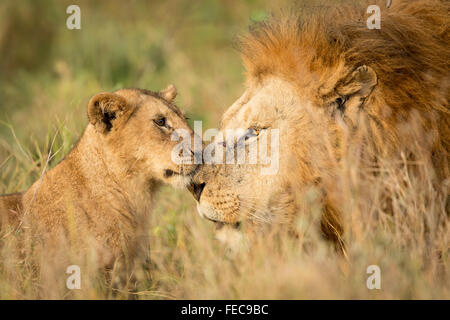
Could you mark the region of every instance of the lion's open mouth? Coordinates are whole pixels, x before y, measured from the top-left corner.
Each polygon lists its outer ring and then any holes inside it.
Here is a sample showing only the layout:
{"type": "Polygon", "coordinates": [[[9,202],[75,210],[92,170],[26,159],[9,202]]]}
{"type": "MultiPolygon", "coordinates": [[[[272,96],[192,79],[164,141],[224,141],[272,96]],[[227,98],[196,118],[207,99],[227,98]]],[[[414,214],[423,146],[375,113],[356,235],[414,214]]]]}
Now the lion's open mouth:
{"type": "Polygon", "coordinates": [[[164,172],[164,176],[165,178],[169,178],[175,175],[181,175],[181,173],[173,171],[174,170],[166,169],[164,172]]]}
{"type": "Polygon", "coordinates": [[[165,179],[167,179],[167,182],[171,182],[169,183],[176,188],[180,189],[188,187],[192,182],[192,170],[191,172],[187,172],[183,167],[179,172],[169,169],[164,170],[163,174],[165,179]]]}
{"type": "Polygon", "coordinates": [[[190,171],[191,172],[184,172],[186,171],[182,169],[180,172],[177,172],[170,169],[166,169],[164,172],[164,177],[166,178],[170,178],[170,177],[178,175],[179,176],[188,176],[192,177],[193,175],[196,171],[195,169],[190,171]]]}

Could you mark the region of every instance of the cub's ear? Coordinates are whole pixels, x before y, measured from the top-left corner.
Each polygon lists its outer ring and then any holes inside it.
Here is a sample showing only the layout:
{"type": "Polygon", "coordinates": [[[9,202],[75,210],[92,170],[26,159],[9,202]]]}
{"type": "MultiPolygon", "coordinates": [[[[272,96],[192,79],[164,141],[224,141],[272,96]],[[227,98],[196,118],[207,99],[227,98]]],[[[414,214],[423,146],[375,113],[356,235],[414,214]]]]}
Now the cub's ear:
{"type": "Polygon", "coordinates": [[[346,97],[359,96],[361,100],[368,97],[377,83],[377,76],[374,70],[370,67],[364,65],[359,67],[341,84],[337,86],[336,90],[339,95],[346,97]]]}
{"type": "Polygon", "coordinates": [[[172,84],[170,84],[167,88],[159,92],[159,95],[164,99],[169,102],[173,101],[177,95],[177,91],[176,87],[172,84]]]}
{"type": "Polygon", "coordinates": [[[119,125],[128,119],[129,115],[131,114],[132,108],[122,96],[114,93],[100,93],[91,98],[88,107],[88,114],[90,123],[95,127],[97,131],[103,134],[106,134],[119,125]]]}

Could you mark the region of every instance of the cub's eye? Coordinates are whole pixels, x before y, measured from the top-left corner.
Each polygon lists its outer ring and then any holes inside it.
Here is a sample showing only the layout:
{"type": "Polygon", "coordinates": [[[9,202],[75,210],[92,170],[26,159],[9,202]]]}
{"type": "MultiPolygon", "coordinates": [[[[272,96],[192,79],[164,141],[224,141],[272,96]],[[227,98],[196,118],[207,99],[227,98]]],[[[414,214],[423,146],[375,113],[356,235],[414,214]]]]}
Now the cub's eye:
{"type": "Polygon", "coordinates": [[[154,120],[153,120],[155,124],[161,127],[165,126],[166,124],[166,118],[162,117],[154,120]]]}

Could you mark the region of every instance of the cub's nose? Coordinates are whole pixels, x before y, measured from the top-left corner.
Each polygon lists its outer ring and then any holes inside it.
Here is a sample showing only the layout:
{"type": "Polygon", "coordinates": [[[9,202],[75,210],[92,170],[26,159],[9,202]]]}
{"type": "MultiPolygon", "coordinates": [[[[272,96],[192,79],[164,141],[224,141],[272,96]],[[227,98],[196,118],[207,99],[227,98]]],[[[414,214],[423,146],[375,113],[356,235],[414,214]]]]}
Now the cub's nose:
{"type": "Polygon", "coordinates": [[[196,200],[197,201],[199,202],[200,200],[201,195],[204,188],[206,184],[207,183],[196,184],[198,183],[192,183],[188,188],[189,190],[192,194],[196,200]]]}

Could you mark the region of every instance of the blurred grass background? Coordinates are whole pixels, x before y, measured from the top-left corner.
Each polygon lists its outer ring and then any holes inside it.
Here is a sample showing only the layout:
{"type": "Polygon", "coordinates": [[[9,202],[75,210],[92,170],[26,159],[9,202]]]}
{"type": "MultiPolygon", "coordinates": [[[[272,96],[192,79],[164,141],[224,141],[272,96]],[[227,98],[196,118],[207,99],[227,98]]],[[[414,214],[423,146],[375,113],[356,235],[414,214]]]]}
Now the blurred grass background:
{"type": "MultiPolygon", "coordinates": [[[[49,0],[37,1],[29,0],[19,1],[8,0],[0,2],[0,135],[2,139],[0,150],[0,166],[12,150],[24,156],[23,161],[30,157],[38,163],[41,156],[39,150],[48,151],[48,140],[58,131],[56,147],[62,151],[53,158],[51,165],[57,163],[76,141],[87,122],[87,103],[94,94],[103,91],[110,91],[125,87],[137,87],[160,91],[172,82],[179,90],[177,102],[187,113],[191,120],[203,120],[204,127],[217,127],[223,110],[237,98],[242,90],[243,70],[239,56],[233,45],[236,35],[245,30],[251,20],[262,20],[269,11],[283,6],[283,2],[273,3],[267,0],[230,1],[220,0],[183,1],[67,1],[49,0]],[[81,30],[67,30],[66,25],[66,7],[75,3],[81,7],[81,30]],[[25,156],[20,144],[31,147],[32,152],[25,156]]],[[[37,177],[31,172],[25,177],[16,170],[10,169],[1,171],[0,193],[20,191],[28,186],[37,177]],[[23,181],[19,186],[9,182],[13,180],[23,181]]]]}
{"type": "MultiPolygon", "coordinates": [[[[292,6],[290,1],[248,0],[220,0],[120,1],[2,0],[0,4],[0,194],[25,190],[38,178],[44,169],[47,158],[51,153],[50,167],[56,165],[75,144],[87,122],[87,103],[95,93],[127,87],[139,87],[157,91],[172,83],[178,87],[177,105],[186,110],[191,120],[203,120],[203,129],[217,127],[222,113],[242,93],[244,77],[239,54],[233,47],[236,35],[245,31],[252,20],[262,20],[273,10],[292,6]],[[75,3],[81,7],[81,30],[67,30],[66,25],[66,7],[75,3]]],[[[424,240],[413,233],[423,227],[423,215],[443,216],[444,204],[425,200],[424,181],[414,181],[410,189],[394,190],[401,208],[419,200],[406,217],[400,210],[395,219],[402,222],[402,231],[398,231],[390,220],[380,222],[370,210],[362,210],[370,204],[349,186],[348,201],[360,219],[350,225],[347,235],[353,240],[348,249],[351,263],[345,263],[310,227],[301,243],[267,241],[254,245],[251,253],[243,253],[232,259],[214,240],[213,225],[198,217],[193,199],[187,192],[164,187],[158,197],[157,206],[152,214],[151,235],[151,274],[141,270],[138,298],[228,298],[300,299],[308,298],[449,298],[448,249],[449,238],[448,225],[424,240]],[[378,263],[383,271],[381,291],[366,289],[366,266],[378,263]]],[[[0,299],[27,298],[111,298],[110,294],[90,283],[82,282],[88,291],[68,293],[64,285],[66,276],[55,286],[57,274],[35,273],[27,260],[15,259],[3,249],[0,261],[0,299]],[[53,282],[47,288],[41,284],[45,276],[53,282]]],[[[389,183],[400,188],[405,178],[397,171],[377,179],[380,184],[389,183]]],[[[362,181],[358,181],[361,190],[371,190],[362,181]]],[[[298,226],[312,226],[302,219],[298,226]]],[[[311,5],[320,1],[305,1],[311,5]]],[[[437,196],[430,191],[430,198],[437,196]]]]}

